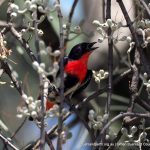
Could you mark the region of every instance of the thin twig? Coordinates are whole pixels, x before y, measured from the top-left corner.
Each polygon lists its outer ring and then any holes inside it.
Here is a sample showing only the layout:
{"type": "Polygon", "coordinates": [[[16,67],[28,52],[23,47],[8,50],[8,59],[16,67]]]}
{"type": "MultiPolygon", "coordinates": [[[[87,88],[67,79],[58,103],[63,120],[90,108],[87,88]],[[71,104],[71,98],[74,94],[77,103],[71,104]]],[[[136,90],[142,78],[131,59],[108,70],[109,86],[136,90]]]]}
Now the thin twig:
{"type": "Polygon", "coordinates": [[[121,1],[123,0],[116,0],[118,3],[123,13],[128,26],[133,37],[133,39],[137,48],[138,52],[140,53],[141,61],[142,64],[149,77],[150,77],[150,71],[148,63],[146,57],[140,44],[140,42],[138,36],[139,35],[137,35],[132,22],[125,7],[123,2],[121,1]]]}
{"type": "Polygon", "coordinates": [[[128,112],[124,113],[121,113],[110,120],[104,127],[101,131],[100,136],[101,138],[102,136],[105,132],[110,126],[110,125],[116,121],[117,120],[123,118],[127,116],[135,117],[144,118],[150,118],[150,113],[143,114],[141,113],[135,113],[128,112]]]}
{"type": "Polygon", "coordinates": [[[38,22],[37,15],[37,11],[36,9],[33,13],[33,23],[35,30],[35,44],[37,55],[37,59],[40,64],[41,62],[40,51],[39,42],[39,38],[37,30],[38,30],[38,22]]]}
{"type": "Polygon", "coordinates": [[[123,0],[117,0],[117,2],[118,2],[121,9],[124,15],[126,21],[129,26],[129,28],[132,34],[133,38],[133,39],[135,42],[136,48],[134,58],[134,62],[132,66],[131,65],[133,73],[130,89],[131,93],[131,99],[130,104],[128,110],[128,112],[132,112],[133,108],[134,108],[134,104],[137,96],[138,88],[139,79],[140,69],[141,62],[140,61],[140,57],[141,55],[139,54],[142,54],[142,49],[140,45],[140,43],[138,39],[138,37],[136,33],[132,24],[131,25],[131,20],[125,7],[122,1],[123,0]]]}
{"type": "MultiPolygon", "coordinates": [[[[50,140],[52,136],[53,138],[53,136],[56,131],[58,127],[58,124],[57,124],[55,125],[51,128],[51,129],[47,131],[47,135],[45,136],[49,136],[48,137],[50,140]]],[[[33,144],[34,147],[38,147],[40,144],[40,139],[37,140],[37,141],[31,145],[31,148],[33,144]]],[[[71,112],[69,112],[64,116],[63,117],[63,123],[71,114],[71,112]]],[[[45,138],[46,138],[47,137],[45,137],[45,138]]]]}
{"type": "Polygon", "coordinates": [[[66,32],[66,36],[64,40],[64,44],[66,47],[68,40],[69,42],[69,37],[71,25],[73,15],[78,2],[78,0],[74,0],[73,4],[71,8],[71,10],[69,14],[67,26],[66,32]]]}
{"type": "MultiPolygon", "coordinates": [[[[39,74],[40,86],[40,91],[41,105],[41,109],[40,114],[41,112],[40,121],[40,150],[43,150],[45,146],[45,127],[44,123],[45,109],[44,103],[45,99],[47,96],[48,92],[48,88],[46,92],[47,94],[45,95],[46,97],[45,98],[44,96],[44,88],[45,80],[44,82],[45,77],[43,77],[43,74],[39,74]]],[[[37,59],[39,64],[41,63],[40,50],[39,41],[39,37],[37,32],[38,30],[38,26],[37,22],[38,24],[37,15],[37,11],[35,10],[32,15],[33,15],[33,22],[35,30],[35,44],[37,55],[37,59]]]]}
{"type": "MultiPolygon", "coordinates": [[[[108,83],[107,98],[105,109],[105,115],[107,115],[107,120],[106,118],[103,124],[104,127],[106,123],[107,124],[109,118],[110,110],[111,101],[112,89],[112,84],[113,68],[113,47],[112,32],[111,27],[109,27],[107,32],[108,38],[108,70],[109,74],[108,79],[108,83]]],[[[107,0],[106,9],[106,20],[109,19],[111,19],[111,0],[107,0]]],[[[103,137],[101,138],[102,142],[103,144],[105,140],[105,135],[106,134],[107,130],[105,133],[104,135],[103,133],[103,137]]],[[[99,140],[97,137],[97,142],[99,142],[99,140]]]]}
{"type": "Polygon", "coordinates": [[[144,0],[139,0],[141,4],[142,4],[146,11],[149,17],[150,17],[150,10],[148,6],[147,5],[144,0]]]}
{"type": "MultiPolygon", "coordinates": [[[[81,107],[86,105],[86,103],[87,103],[93,99],[94,99],[100,95],[101,94],[107,91],[107,85],[101,89],[99,89],[92,94],[86,98],[82,100],[82,102],[76,105],[76,108],[80,109],[81,107]]],[[[113,81],[113,86],[119,82],[120,80],[128,75],[132,72],[130,68],[129,70],[126,71],[121,74],[118,78],[113,81]]]]}
{"type": "Polygon", "coordinates": [[[61,134],[62,136],[63,124],[63,120],[62,111],[64,103],[64,50],[65,52],[64,43],[63,27],[63,18],[62,13],[60,7],[60,1],[58,0],[56,0],[56,2],[59,7],[58,6],[57,11],[59,22],[60,37],[59,41],[60,39],[60,45],[59,47],[61,51],[60,62],[60,76],[61,80],[60,87],[60,101],[59,110],[58,125],[58,135],[57,146],[57,150],[61,150],[62,148],[62,138],[61,134]]]}
{"type": "Polygon", "coordinates": [[[20,94],[22,96],[24,93],[20,84],[13,75],[11,70],[8,64],[6,64],[8,63],[1,60],[0,63],[1,61],[1,68],[4,69],[5,73],[9,76],[14,85],[14,86],[20,94]]]}
{"type": "Polygon", "coordinates": [[[2,139],[4,143],[5,144],[12,148],[14,150],[20,150],[6,138],[0,133],[0,139],[2,139]]]}
{"type": "Polygon", "coordinates": [[[87,123],[83,117],[82,119],[82,115],[81,117],[79,110],[77,109],[76,108],[73,104],[71,104],[69,97],[66,101],[66,103],[70,106],[70,110],[72,110],[77,116],[84,125],[85,127],[88,131],[92,142],[96,141],[95,140],[95,137],[91,129],[88,124],[88,121],[87,123]]]}
{"type": "Polygon", "coordinates": [[[27,116],[19,126],[15,132],[11,135],[11,139],[13,139],[23,126],[27,118],[27,116]]]}
{"type": "Polygon", "coordinates": [[[22,38],[22,37],[15,28],[11,25],[10,26],[10,30],[12,34],[19,42],[26,51],[30,58],[32,62],[35,61],[37,61],[37,59],[34,54],[32,50],[30,48],[26,40],[22,38]]]}
{"type": "MultiPolygon", "coordinates": [[[[112,35],[111,27],[108,28],[108,34],[107,32],[108,36],[108,70],[109,74],[108,81],[108,88],[107,97],[107,101],[106,105],[105,114],[107,114],[109,118],[110,108],[111,101],[112,89],[112,83],[113,67],[113,41],[111,35],[112,37],[111,33],[112,35]]],[[[106,19],[111,19],[111,0],[107,0],[107,4],[106,15],[106,19]]]]}

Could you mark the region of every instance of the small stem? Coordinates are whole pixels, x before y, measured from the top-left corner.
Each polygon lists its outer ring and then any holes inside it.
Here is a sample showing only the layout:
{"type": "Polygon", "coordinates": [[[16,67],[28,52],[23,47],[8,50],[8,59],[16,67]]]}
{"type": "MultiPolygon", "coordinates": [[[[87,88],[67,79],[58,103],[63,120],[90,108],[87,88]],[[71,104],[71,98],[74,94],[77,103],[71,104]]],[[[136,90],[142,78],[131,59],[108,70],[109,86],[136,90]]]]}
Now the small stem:
{"type": "Polygon", "coordinates": [[[150,10],[148,6],[147,5],[144,0],[139,0],[141,4],[142,4],[146,11],[149,17],[150,17],[150,10]]]}
{"type": "Polygon", "coordinates": [[[26,40],[22,38],[22,37],[15,28],[11,25],[10,27],[10,31],[12,34],[19,42],[26,51],[30,58],[32,62],[35,61],[37,61],[37,59],[34,54],[32,50],[30,48],[26,40]]]}
{"type": "Polygon", "coordinates": [[[73,15],[78,2],[78,0],[74,0],[73,4],[71,8],[71,12],[70,10],[67,26],[68,24],[66,32],[66,39],[65,37],[64,42],[65,48],[69,39],[69,37],[71,25],[73,15]]]}
{"type": "Polygon", "coordinates": [[[5,144],[12,148],[14,150],[20,150],[14,145],[6,138],[0,133],[0,139],[2,139],[4,143],[5,144]]]}
{"type": "Polygon", "coordinates": [[[56,0],[57,6],[58,4],[57,12],[59,21],[60,37],[60,45],[59,47],[61,51],[60,62],[60,76],[61,80],[60,87],[60,101],[59,110],[58,125],[58,135],[57,146],[57,150],[62,150],[62,138],[61,134],[62,136],[63,124],[63,120],[62,111],[64,103],[64,97],[65,99],[64,94],[64,59],[63,61],[64,57],[64,50],[65,52],[64,43],[63,27],[63,18],[62,13],[60,7],[60,1],[58,0],[56,0]]]}

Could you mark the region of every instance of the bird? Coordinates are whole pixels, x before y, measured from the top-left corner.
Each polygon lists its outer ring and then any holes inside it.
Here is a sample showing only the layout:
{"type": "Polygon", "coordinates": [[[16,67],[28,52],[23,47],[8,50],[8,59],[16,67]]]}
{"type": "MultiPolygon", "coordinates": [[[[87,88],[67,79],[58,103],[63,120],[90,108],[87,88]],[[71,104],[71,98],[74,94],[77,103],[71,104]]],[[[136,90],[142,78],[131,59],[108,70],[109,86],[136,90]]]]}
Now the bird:
{"type": "MultiPolygon", "coordinates": [[[[68,55],[69,56],[65,56],[63,61],[64,63],[64,71],[65,75],[64,80],[64,96],[66,96],[70,95],[70,97],[71,97],[77,94],[86,88],[90,82],[92,77],[92,70],[88,69],[88,63],[89,57],[93,51],[97,49],[99,47],[92,47],[98,42],[94,42],[88,43],[89,42],[84,42],[78,44],[73,47],[68,55]]],[[[47,99],[46,106],[46,110],[48,110],[54,106],[55,102],[48,100],[47,99]]],[[[48,92],[51,93],[52,89],[48,92]]],[[[51,96],[49,96],[49,99],[51,99],[51,96]]],[[[55,91],[55,87],[53,90],[55,91]]],[[[59,87],[58,90],[59,91],[60,91],[59,87]]]]}

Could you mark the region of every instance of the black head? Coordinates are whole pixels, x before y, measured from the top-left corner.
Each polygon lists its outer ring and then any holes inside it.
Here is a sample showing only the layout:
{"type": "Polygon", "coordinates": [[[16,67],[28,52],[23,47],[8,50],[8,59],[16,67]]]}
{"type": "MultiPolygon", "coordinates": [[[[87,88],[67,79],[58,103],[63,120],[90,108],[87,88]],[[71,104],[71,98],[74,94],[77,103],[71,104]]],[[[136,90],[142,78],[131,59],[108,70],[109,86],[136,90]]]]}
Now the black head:
{"type": "Polygon", "coordinates": [[[74,46],[71,50],[68,56],[69,60],[70,59],[76,60],[80,58],[85,54],[88,52],[92,52],[94,50],[98,48],[99,47],[91,47],[97,42],[93,42],[91,43],[81,43],[74,46]]]}

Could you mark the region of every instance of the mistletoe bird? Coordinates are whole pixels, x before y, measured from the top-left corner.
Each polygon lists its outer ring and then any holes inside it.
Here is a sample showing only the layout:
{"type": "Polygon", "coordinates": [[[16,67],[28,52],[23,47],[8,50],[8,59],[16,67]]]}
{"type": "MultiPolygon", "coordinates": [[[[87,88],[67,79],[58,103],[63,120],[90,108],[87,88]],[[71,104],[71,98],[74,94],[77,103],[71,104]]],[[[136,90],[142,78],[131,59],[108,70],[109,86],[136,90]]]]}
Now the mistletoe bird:
{"type": "MultiPolygon", "coordinates": [[[[84,42],[76,45],[72,48],[68,56],[66,57],[64,57],[64,71],[65,75],[64,82],[64,96],[71,95],[71,96],[76,94],[80,92],[87,87],[92,77],[92,70],[89,70],[88,67],[88,61],[89,57],[94,50],[98,48],[99,47],[93,47],[94,44],[96,44],[96,42],[88,43],[84,42]]],[[[48,110],[53,107],[53,106],[55,103],[51,101],[47,100],[46,105],[46,110],[48,110]]],[[[49,97],[51,97],[50,95],[49,97]]]]}

